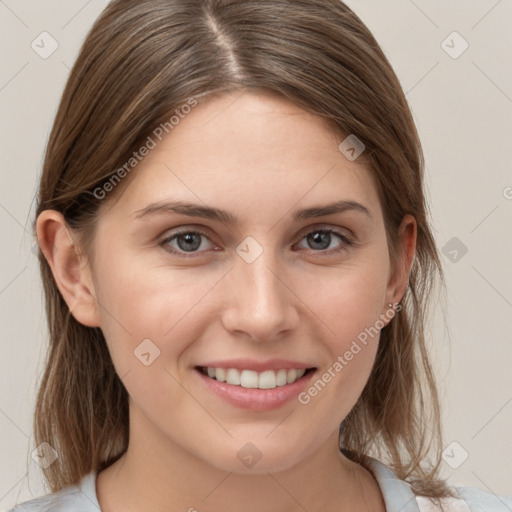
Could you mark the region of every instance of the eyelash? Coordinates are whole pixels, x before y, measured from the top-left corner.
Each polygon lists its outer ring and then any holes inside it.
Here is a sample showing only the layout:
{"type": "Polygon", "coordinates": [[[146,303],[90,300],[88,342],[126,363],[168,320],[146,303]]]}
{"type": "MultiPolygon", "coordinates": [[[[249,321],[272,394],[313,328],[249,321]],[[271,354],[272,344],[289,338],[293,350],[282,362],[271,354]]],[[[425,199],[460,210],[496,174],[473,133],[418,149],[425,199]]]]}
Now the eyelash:
{"type": "MultiPolygon", "coordinates": [[[[301,241],[306,238],[309,234],[316,233],[326,233],[333,234],[340,238],[343,244],[332,250],[316,250],[310,249],[312,253],[332,255],[347,249],[355,245],[355,241],[351,237],[346,234],[331,228],[321,228],[319,229],[314,229],[306,233],[300,240],[301,241]]],[[[184,234],[198,234],[210,240],[207,234],[199,230],[184,229],[176,232],[162,240],[160,244],[165,250],[174,255],[185,258],[195,257],[203,251],[189,252],[189,253],[169,248],[168,244],[173,240],[184,234]]]]}

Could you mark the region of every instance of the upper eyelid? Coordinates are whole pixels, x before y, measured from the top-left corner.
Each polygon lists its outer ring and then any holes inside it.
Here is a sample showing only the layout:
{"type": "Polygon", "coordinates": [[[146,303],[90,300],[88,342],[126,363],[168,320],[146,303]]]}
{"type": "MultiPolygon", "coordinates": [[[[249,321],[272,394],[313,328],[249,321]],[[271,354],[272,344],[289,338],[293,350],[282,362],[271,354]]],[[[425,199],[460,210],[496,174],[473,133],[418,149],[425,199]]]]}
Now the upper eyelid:
{"type": "MultiPolygon", "coordinates": [[[[167,229],[160,238],[165,239],[181,234],[195,232],[202,234],[206,237],[211,237],[208,233],[211,229],[207,227],[191,225],[187,225],[167,229]]],[[[314,225],[306,226],[300,230],[298,236],[302,236],[311,232],[324,230],[341,231],[348,231],[347,237],[348,236],[355,238],[354,232],[350,229],[346,227],[331,225],[333,224],[319,223],[314,225]]]]}
{"type": "Polygon", "coordinates": [[[309,226],[305,227],[298,232],[301,238],[306,234],[317,231],[332,231],[336,233],[339,232],[352,239],[355,239],[355,235],[352,230],[348,228],[340,226],[335,226],[327,224],[316,224],[318,225],[309,226]],[[343,231],[347,231],[346,235],[343,231]]]}

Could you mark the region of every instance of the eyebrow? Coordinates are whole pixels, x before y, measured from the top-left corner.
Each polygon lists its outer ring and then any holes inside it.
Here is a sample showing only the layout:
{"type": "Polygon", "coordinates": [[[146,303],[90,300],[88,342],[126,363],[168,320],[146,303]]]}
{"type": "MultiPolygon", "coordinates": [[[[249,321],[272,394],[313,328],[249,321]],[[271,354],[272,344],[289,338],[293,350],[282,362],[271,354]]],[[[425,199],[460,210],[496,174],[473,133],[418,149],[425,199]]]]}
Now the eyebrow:
{"type": "MultiPolygon", "coordinates": [[[[135,211],[135,218],[141,218],[147,215],[159,213],[176,213],[192,217],[196,217],[217,220],[230,225],[238,225],[239,219],[235,215],[230,212],[218,208],[205,206],[181,201],[164,201],[153,203],[140,210],[135,211]]],[[[315,218],[348,211],[354,211],[362,213],[369,218],[373,218],[368,208],[362,204],[358,202],[350,200],[341,200],[336,202],[325,205],[312,207],[305,209],[295,211],[292,217],[294,221],[315,218]]]]}

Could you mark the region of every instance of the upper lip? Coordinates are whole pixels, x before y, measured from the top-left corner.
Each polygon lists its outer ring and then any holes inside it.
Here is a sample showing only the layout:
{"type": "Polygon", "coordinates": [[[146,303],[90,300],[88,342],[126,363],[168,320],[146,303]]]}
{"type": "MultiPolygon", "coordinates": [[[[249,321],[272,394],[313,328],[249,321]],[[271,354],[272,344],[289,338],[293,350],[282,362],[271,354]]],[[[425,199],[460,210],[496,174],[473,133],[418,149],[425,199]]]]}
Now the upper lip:
{"type": "Polygon", "coordinates": [[[313,364],[296,361],[281,359],[274,359],[263,361],[259,361],[252,359],[233,359],[229,360],[224,360],[210,361],[206,363],[198,365],[199,367],[222,368],[228,369],[232,368],[240,370],[250,370],[258,372],[262,372],[268,370],[293,369],[303,369],[314,368],[313,364]]]}

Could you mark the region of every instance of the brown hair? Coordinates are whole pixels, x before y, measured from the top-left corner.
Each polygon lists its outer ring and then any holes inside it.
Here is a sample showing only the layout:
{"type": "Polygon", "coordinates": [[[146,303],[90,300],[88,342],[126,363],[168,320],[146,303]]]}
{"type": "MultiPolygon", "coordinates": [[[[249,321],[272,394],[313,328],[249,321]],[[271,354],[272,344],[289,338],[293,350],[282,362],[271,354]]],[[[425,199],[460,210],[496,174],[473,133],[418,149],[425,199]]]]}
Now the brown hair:
{"type": "MultiPolygon", "coordinates": [[[[192,98],[246,88],[256,88],[280,94],[301,107],[329,121],[339,134],[354,134],[366,145],[364,154],[378,188],[392,262],[396,261],[398,246],[397,231],[404,214],[413,214],[417,223],[417,247],[401,312],[382,330],[376,362],[362,395],[340,428],[340,447],[351,451],[359,462],[367,455],[383,456],[400,478],[410,481],[416,493],[434,497],[449,495],[451,491],[438,476],[442,448],[439,403],[425,338],[429,299],[437,278],[444,280],[440,260],[430,228],[423,184],[424,161],[418,134],[400,83],[378,44],[361,20],[340,0],[116,0],[105,9],[88,34],[66,85],[47,147],[41,179],[36,216],[46,209],[60,210],[87,252],[92,246],[93,229],[102,205],[120,192],[117,188],[104,202],[93,193],[121,167],[161,123],[192,98]],[[434,462],[423,466],[435,447],[434,462]]],[[[113,366],[102,331],[77,323],[57,288],[47,261],[39,254],[50,335],[48,356],[36,403],[34,426],[36,444],[47,442],[57,450],[60,457],[43,472],[53,492],[78,481],[88,472],[102,470],[120,457],[128,446],[128,395],[113,366]]]]}

